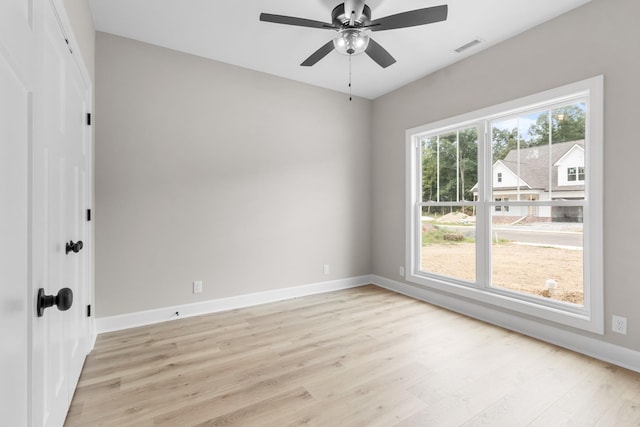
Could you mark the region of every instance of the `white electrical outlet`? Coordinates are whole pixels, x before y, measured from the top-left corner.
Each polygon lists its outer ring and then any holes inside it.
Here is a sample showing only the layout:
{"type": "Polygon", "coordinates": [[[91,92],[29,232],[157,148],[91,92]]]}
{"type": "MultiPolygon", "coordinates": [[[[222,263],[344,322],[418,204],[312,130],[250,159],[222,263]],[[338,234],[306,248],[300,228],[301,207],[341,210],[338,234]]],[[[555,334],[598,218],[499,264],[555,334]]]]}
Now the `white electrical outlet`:
{"type": "Polygon", "coordinates": [[[330,273],[330,266],[327,264],[326,263],[323,267],[323,274],[325,275],[329,275],[330,273]]]}
{"type": "Polygon", "coordinates": [[[203,282],[201,281],[194,281],[193,284],[193,292],[194,294],[198,293],[202,293],[203,289],[203,282]]]}
{"type": "Polygon", "coordinates": [[[621,334],[626,335],[627,333],[627,319],[624,317],[613,315],[612,318],[612,331],[621,334]]]}
{"type": "Polygon", "coordinates": [[[405,270],[404,266],[400,266],[399,269],[399,275],[402,277],[406,276],[405,275],[405,270]]]}

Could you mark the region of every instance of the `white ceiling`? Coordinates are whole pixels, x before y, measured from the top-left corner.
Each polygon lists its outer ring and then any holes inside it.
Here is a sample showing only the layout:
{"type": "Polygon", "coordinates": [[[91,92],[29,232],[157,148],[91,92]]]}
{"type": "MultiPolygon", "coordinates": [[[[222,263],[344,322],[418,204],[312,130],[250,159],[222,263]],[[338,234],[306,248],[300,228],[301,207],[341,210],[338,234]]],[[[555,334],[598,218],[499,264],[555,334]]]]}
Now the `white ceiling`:
{"type": "MultiPolygon", "coordinates": [[[[260,12],[299,17],[331,23],[331,11],[341,0],[226,0],[90,0],[96,30],[102,31],[283,77],[347,93],[348,89],[348,57],[334,51],[311,68],[298,65],[333,36],[335,31],[259,22],[260,12]]],[[[396,63],[383,70],[365,54],[352,57],[352,89],[354,95],[373,99],[586,3],[591,0],[368,0],[374,19],[410,10],[445,4],[449,6],[448,19],[443,22],[417,27],[374,32],[372,37],[395,57],[396,63]],[[482,43],[460,54],[453,50],[475,39],[481,39],[482,43]]]]}

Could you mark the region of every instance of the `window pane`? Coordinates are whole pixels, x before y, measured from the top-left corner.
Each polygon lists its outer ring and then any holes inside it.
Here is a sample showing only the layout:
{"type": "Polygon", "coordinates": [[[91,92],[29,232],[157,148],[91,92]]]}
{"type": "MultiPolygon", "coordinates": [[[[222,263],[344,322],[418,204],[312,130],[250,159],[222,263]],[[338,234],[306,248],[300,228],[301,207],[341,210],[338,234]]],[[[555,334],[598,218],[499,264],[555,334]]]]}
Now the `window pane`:
{"type": "MultiPolygon", "coordinates": [[[[543,141],[536,130],[536,123],[548,121],[549,110],[524,114],[514,118],[496,120],[491,123],[492,135],[492,201],[507,200],[524,201],[545,200],[550,182],[550,162],[548,141],[543,141]]],[[[504,207],[494,210],[503,214],[510,211],[504,207]]]]}
{"type": "Polygon", "coordinates": [[[422,248],[420,259],[420,267],[422,271],[455,278],[474,283],[476,279],[475,211],[473,207],[430,206],[422,208],[421,235],[422,248]]]}
{"type": "Polygon", "coordinates": [[[421,140],[422,152],[422,201],[455,202],[469,200],[473,200],[475,185],[477,181],[477,131],[474,127],[426,137],[421,140]]]}
{"type": "MultiPolygon", "coordinates": [[[[583,102],[579,102],[570,104],[552,110],[552,143],[560,143],[578,141],[583,141],[585,138],[585,120],[586,104],[583,102]]],[[[548,138],[548,125],[543,125],[539,128],[540,138],[548,138]]]]}
{"type": "Polygon", "coordinates": [[[518,210],[518,214],[525,214],[523,220],[515,224],[506,224],[494,218],[491,235],[492,286],[571,303],[582,305],[584,292],[583,281],[583,240],[582,207],[570,206],[510,206],[512,212],[518,210]]]}
{"type": "Polygon", "coordinates": [[[421,141],[422,153],[422,201],[439,201],[438,182],[439,175],[438,164],[439,141],[436,136],[425,138],[421,141]]]}
{"type": "Polygon", "coordinates": [[[456,136],[455,132],[439,136],[439,186],[440,190],[439,195],[439,201],[458,201],[458,177],[457,172],[458,166],[456,136]]]}
{"type": "MultiPolygon", "coordinates": [[[[492,201],[506,200],[525,201],[573,200],[583,200],[585,192],[584,152],[585,148],[585,115],[586,107],[583,102],[577,102],[556,108],[523,114],[514,118],[498,119],[491,122],[492,136],[492,201]]],[[[520,210],[507,210],[502,207],[493,211],[501,213],[504,222],[517,221],[521,214],[520,210]]]]}

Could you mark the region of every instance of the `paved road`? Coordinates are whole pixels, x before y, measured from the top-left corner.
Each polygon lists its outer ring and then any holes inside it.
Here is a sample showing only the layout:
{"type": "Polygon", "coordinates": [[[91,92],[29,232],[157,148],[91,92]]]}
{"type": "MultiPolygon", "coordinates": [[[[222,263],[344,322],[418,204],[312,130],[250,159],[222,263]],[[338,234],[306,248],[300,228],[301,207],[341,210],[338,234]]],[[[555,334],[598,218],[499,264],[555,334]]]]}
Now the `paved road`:
{"type": "MultiPolygon", "coordinates": [[[[542,230],[538,231],[530,229],[519,229],[515,227],[506,227],[494,227],[492,239],[495,239],[497,234],[498,239],[503,239],[515,242],[530,244],[550,246],[571,247],[583,247],[583,233],[562,231],[542,230]]],[[[467,233],[473,229],[469,227],[457,226],[440,226],[448,228],[455,229],[463,233],[467,233]]]]}
{"type": "Polygon", "coordinates": [[[496,232],[499,239],[504,239],[516,242],[539,244],[553,246],[583,247],[583,234],[572,232],[548,231],[520,230],[516,230],[508,228],[494,228],[494,239],[496,232]]]}

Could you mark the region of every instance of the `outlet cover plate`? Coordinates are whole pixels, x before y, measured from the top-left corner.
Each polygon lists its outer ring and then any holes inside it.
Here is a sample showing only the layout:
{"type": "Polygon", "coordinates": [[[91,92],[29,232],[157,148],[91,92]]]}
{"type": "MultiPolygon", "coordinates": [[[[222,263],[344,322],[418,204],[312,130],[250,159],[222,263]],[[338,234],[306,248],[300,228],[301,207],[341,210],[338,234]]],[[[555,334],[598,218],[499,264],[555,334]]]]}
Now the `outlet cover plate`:
{"type": "Polygon", "coordinates": [[[612,331],[621,334],[626,335],[627,333],[627,318],[615,315],[613,315],[612,318],[612,331]]]}
{"type": "Polygon", "coordinates": [[[194,294],[198,293],[202,293],[203,287],[203,282],[201,281],[194,281],[193,284],[193,292],[194,294]]]}

